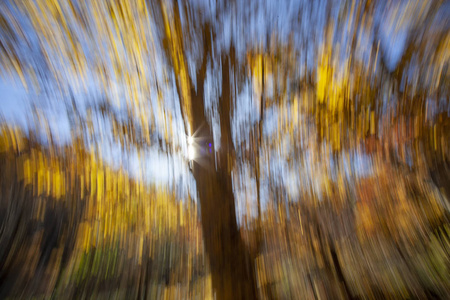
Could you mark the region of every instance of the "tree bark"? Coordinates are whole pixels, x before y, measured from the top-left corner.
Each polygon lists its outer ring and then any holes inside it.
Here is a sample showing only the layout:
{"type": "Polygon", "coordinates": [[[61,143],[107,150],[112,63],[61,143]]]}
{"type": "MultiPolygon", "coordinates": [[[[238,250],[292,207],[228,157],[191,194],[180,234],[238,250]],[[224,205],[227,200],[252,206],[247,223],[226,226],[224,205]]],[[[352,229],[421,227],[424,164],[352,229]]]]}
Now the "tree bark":
{"type": "Polygon", "coordinates": [[[235,157],[231,133],[231,126],[230,117],[232,101],[232,94],[230,78],[230,72],[236,61],[232,47],[228,54],[221,57],[216,57],[213,52],[213,32],[208,24],[203,24],[201,29],[203,37],[203,55],[201,64],[197,71],[195,86],[186,69],[179,66],[186,66],[187,62],[183,52],[184,48],[183,32],[178,4],[174,6],[174,25],[172,29],[163,5],[159,5],[164,21],[164,31],[172,33],[166,36],[167,43],[164,47],[168,57],[174,65],[178,65],[176,86],[180,101],[180,105],[188,134],[195,134],[194,141],[201,141],[200,145],[196,145],[197,150],[196,157],[191,163],[191,169],[197,185],[198,198],[200,203],[201,219],[205,249],[209,261],[212,280],[212,286],[217,299],[253,299],[257,298],[254,262],[240,234],[237,222],[231,172],[235,157]],[[204,98],[204,85],[208,60],[216,65],[221,58],[222,86],[222,94],[219,100],[220,131],[221,129],[220,150],[214,147],[213,135],[209,120],[205,113],[204,98]],[[183,89],[183,84],[188,84],[190,91],[190,95],[183,89]]]}
{"type": "MultiPolygon", "coordinates": [[[[212,279],[212,285],[217,299],[256,299],[257,295],[254,262],[247,247],[243,241],[238,228],[231,174],[232,162],[234,158],[234,148],[231,137],[230,112],[231,101],[230,72],[230,60],[227,56],[222,58],[222,94],[219,100],[219,108],[221,127],[221,145],[217,153],[207,153],[202,155],[194,160],[192,172],[196,181],[201,210],[201,219],[205,248],[209,262],[212,279]]],[[[197,84],[197,90],[191,89],[193,113],[192,129],[199,138],[208,139],[213,144],[211,128],[205,114],[203,101],[204,95],[204,78],[199,78],[197,84]]]]}
{"type": "Polygon", "coordinates": [[[254,263],[241,237],[236,220],[235,205],[232,187],[227,183],[231,182],[230,174],[219,169],[217,172],[212,164],[207,168],[195,163],[193,173],[197,183],[198,194],[200,202],[203,234],[205,247],[209,262],[212,279],[212,285],[218,299],[256,299],[254,263]]]}

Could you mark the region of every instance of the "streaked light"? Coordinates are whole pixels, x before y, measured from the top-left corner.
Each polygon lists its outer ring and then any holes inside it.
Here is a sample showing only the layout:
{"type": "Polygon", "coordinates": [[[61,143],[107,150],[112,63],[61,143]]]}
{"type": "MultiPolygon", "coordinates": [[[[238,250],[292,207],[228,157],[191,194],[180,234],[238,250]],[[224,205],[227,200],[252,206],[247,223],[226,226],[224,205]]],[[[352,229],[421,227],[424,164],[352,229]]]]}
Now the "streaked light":
{"type": "Polygon", "coordinates": [[[188,154],[189,160],[193,160],[195,157],[195,150],[193,145],[191,143],[188,148],[188,154]]]}
{"type": "Polygon", "coordinates": [[[194,140],[192,136],[189,136],[187,140],[188,144],[191,145],[193,144],[194,140]]]}

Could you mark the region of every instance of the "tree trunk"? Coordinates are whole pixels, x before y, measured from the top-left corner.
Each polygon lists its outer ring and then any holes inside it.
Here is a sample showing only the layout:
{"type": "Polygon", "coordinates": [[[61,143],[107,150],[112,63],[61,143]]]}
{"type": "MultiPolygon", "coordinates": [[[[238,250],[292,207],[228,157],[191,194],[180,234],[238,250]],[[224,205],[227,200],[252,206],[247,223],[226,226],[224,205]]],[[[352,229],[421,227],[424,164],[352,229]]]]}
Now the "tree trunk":
{"type": "Polygon", "coordinates": [[[230,174],[219,169],[216,173],[215,169],[205,168],[198,164],[194,164],[194,176],[197,182],[197,187],[201,208],[201,213],[203,234],[206,251],[209,260],[212,279],[212,285],[218,299],[255,299],[256,295],[254,266],[253,261],[241,237],[236,220],[234,197],[231,185],[226,184],[231,182],[230,174]]]}
{"type": "MultiPolygon", "coordinates": [[[[235,207],[235,202],[231,177],[231,172],[234,161],[234,146],[232,140],[230,118],[232,99],[230,76],[231,67],[236,61],[232,46],[229,54],[221,57],[215,57],[213,49],[213,32],[207,23],[203,25],[203,56],[201,65],[197,72],[195,86],[185,67],[187,63],[183,54],[183,32],[178,4],[173,11],[175,24],[172,29],[169,24],[169,19],[166,18],[164,31],[172,33],[166,37],[167,43],[165,50],[173,63],[179,67],[174,70],[177,77],[176,86],[180,101],[180,105],[188,134],[194,134],[195,141],[202,141],[196,145],[197,150],[196,157],[191,163],[192,172],[197,184],[197,189],[201,210],[201,218],[205,248],[210,266],[213,290],[216,294],[217,299],[253,299],[257,297],[255,279],[254,263],[248,250],[242,239],[238,228],[235,207]],[[222,94],[219,100],[220,130],[221,130],[220,149],[215,148],[209,119],[205,113],[204,96],[204,84],[207,71],[208,59],[212,64],[216,64],[221,61],[222,85],[222,94]],[[190,94],[185,90],[185,83],[190,87],[190,94]]],[[[160,7],[162,15],[167,17],[163,6],[160,7]]]]}
{"type": "MultiPolygon", "coordinates": [[[[234,148],[231,137],[230,114],[231,94],[229,57],[224,57],[222,63],[222,94],[219,100],[219,105],[221,129],[221,145],[217,153],[208,153],[207,149],[199,150],[199,155],[193,162],[192,172],[196,181],[201,210],[201,219],[205,248],[209,262],[212,279],[212,285],[217,299],[256,299],[257,295],[254,262],[247,247],[243,241],[238,227],[235,206],[235,201],[231,176],[232,160],[234,156],[234,148]]],[[[203,78],[199,78],[197,85],[197,90],[191,89],[193,113],[192,129],[196,134],[195,138],[203,141],[200,146],[206,147],[208,143],[214,144],[211,128],[205,114],[203,101],[204,93],[203,78]],[[208,142],[204,142],[205,138],[208,142]]],[[[212,144],[211,149],[215,149],[212,144]]]]}

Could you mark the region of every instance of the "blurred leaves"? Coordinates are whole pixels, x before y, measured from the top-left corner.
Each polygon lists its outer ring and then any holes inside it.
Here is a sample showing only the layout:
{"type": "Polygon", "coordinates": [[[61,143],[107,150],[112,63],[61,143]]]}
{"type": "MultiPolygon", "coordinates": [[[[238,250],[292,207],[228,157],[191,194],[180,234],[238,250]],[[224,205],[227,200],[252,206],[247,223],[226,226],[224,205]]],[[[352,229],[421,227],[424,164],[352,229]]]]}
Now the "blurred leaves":
{"type": "Polygon", "coordinates": [[[32,0],[0,3],[0,72],[7,78],[15,78],[27,92],[31,108],[26,129],[3,121],[0,136],[0,222],[0,297],[81,298],[240,298],[360,298],[369,299],[444,298],[450,293],[449,278],[449,148],[449,31],[448,4],[444,1],[249,1],[104,1],[32,0]],[[175,166],[175,158],[187,171],[186,136],[193,136],[196,159],[189,162],[190,173],[174,174],[164,185],[146,182],[144,158],[149,148],[163,151],[175,166]],[[69,119],[65,144],[50,120],[51,112],[69,119]],[[111,161],[135,153],[139,174],[133,177],[122,164],[111,161]],[[195,180],[195,186],[181,193],[179,185],[195,180]],[[121,154],[103,160],[116,146],[121,154]]]}
{"type": "MultiPolygon", "coordinates": [[[[91,293],[105,296],[125,292],[129,287],[126,282],[141,282],[146,288],[151,282],[168,284],[174,281],[186,283],[185,292],[187,297],[189,283],[201,281],[205,285],[205,271],[200,229],[195,204],[191,202],[176,202],[173,194],[161,187],[152,186],[130,179],[123,170],[112,170],[90,154],[78,148],[53,149],[59,152],[50,156],[46,149],[35,145],[18,129],[14,130],[4,126],[1,137],[2,191],[1,204],[2,226],[2,275],[11,286],[2,285],[1,295],[16,295],[22,288],[21,295],[48,297],[52,294],[67,297],[80,297],[85,288],[94,284],[95,288],[91,293]],[[17,264],[29,265],[19,271],[17,264]],[[16,225],[15,231],[8,233],[16,225]]],[[[129,293],[143,293],[132,287],[129,293]]],[[[153,289],[152,293],[162,293],[153,289]]]]}

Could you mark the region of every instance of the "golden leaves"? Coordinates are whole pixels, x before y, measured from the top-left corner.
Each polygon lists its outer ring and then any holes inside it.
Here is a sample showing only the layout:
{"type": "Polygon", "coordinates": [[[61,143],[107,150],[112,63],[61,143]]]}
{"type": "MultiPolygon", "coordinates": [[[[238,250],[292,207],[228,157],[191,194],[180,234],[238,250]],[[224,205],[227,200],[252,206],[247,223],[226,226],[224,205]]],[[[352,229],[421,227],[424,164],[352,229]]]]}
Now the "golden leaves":
{"type": "MultiPolygon", "coordinates": [[[[85,222],[79,227],[79,245],[85,251],[91,247],[93,241],[97,239],[98,231],[102,236],[102,243],[109,243],[120,237],[120,233],[135,228],[141,237],[150,235],[154,228],[164,235],[167,231],[174,232],[179,227],[190,226],[197,221],[191,215],[196,208],[192,207],[187,209],[182,202],[177,202],[173,192],[168,192],[165,188],[150,186],[141,181],[137,181],[130,179],[123,169],[113,170],[103,164],[93,152],[87,155],[74,149],[68,149],[66,155],[73,160],[66,160],[58,155],[51,156],[41,149],[34,148],[30,149],[27,145],[26,139],[20,131],[2,127],[0,137],[1,152],[15,152],[21,148],[22,154],[16,158],[16,163],[19,179],[24,181],[25,185],[31,185],[35,199],[44,199],[50,197],[57,201],[62,201],[66,205],[70,205],[71,197],[76,194],[76,201],[86,201],[86,207],[83,218],[85,222]]],[[[45,206],[37,200],[36,217],[41,218],[45,206]]]]}
{"type": "Polygon", "coordinates": [[[347,84],[348,79],[343,75],[335,73],[335,67],[332,66],[331,61],[331,57],[329,51],[325,50],[325,52],[322,56],[321,61],[318,67],[317,72],[317,79],[316,94],[319,104],[326,104],[330,112],[337,112],[343,110],[344,102],[344,98],[346,94],[347,84]]]}
{"type": "MultiPolygon", "coordinates": [[[[113,0],[87,2],[83,1],[74,3],[67,0],[52,0],[48,1],[38,0],[36,1],[21,1],[17,4],[21,10],[30,21],[36,34],[40,54],[43,59],[37,64],[22,65],[23,59],[16,59],[11,62],[11,68],[14,73],[18,74],[25,86],[28,73],[34,87],[39,90],[41,84],[45,84],[47,80],[38,80],[37,76],[43,76],[39,69],[48,68],[61,93],[66,95],[68,89],[86,91],[94,84],[106,95],[105,99],[108,103],[114,99],[118,107],[125,102],[128,109],[141,127],[142,137],[138,137],[132,141],[143,140],[150,143],[150,132],[151,115],[149,111],[151,90],[151,81],[149,77],[155,67],[157,55],[152,35],[152,20],[145,0],[128,2],[113,0]],[[116,93],[117,87],[124,90],[126,97],[122,97],[122,90],[116,93]]],[[[31,39],[30,35],[26,35],[26,39],[31,39]]]]}
{"type": "Polygon", "coordinates": [[[191,84],[189,75],[186,64],[186,60],[183,47],[181,27],[177,26],[176,22],[180,22],[180,20],[176,20],[175,17],[165,4],[166,3],[161,3],[166,37],[168,45],[167,45],[166,49],[169,53],[176,77],[179,90],[179,97],[181,97],[181,105],[182,111],[185,121],[185,127],[189,128],[193,121],[192,118],[192,103],[190,91],[191,84]]]}

